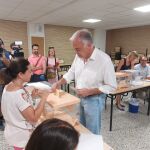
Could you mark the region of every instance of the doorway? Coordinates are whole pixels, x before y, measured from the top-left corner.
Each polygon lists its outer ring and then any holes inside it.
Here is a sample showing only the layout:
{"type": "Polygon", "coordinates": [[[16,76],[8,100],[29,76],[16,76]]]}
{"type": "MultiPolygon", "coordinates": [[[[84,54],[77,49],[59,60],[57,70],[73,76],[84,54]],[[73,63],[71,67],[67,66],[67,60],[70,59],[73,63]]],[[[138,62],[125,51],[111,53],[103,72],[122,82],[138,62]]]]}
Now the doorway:
{"type": "Polygon", "coordinates": [[[39,53],[44,56],[44,52],[45,54],[44,49],[44,37],[31,37],[31,44],[38,44],[39,46],[39,53]]]}

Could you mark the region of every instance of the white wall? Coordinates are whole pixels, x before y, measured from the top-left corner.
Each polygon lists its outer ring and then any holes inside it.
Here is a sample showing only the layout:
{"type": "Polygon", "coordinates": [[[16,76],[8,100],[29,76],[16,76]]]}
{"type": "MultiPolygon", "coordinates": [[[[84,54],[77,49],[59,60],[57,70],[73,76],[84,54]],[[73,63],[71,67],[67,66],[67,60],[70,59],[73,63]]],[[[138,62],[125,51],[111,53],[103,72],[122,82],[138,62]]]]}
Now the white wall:
{"type": "Polygon", "coordinates": [[[106,43],[106,30],[97,28],[97,29],[94,30],[94,43],[96,47],[101,49],[101,50],[105,51],[106,43]]]}
{"type": "Polygon", "coordinates": [[[28,38],[28,42],[29,56],[32,52],[32,48],[30,47],[32,47],[31,42],[31,37],[45,37],[44,26],[44,24],[32,23],[28,22],[27,25],[28,38]]]}

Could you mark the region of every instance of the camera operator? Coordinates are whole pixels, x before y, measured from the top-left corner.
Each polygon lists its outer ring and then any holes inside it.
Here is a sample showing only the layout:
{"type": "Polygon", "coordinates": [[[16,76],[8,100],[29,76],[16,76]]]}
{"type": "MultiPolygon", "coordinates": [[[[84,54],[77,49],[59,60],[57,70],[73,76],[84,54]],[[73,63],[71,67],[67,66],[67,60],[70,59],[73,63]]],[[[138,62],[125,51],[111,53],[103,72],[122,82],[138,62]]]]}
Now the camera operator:
{"type": "MultiPolygon", "coordinates": [[[[3,40],[0,38],[0,70],[4,69],[5,68],[9,65],[10,61],[9,56],[10,58],[10,52],[5,49],[3,40]]],[[[4,87],[3,80],[2,81],[0,77],[0,129],[3,129],[4,128],[3,123],[4,122],[3,119],[1,111],[1,99],[3,88],[4,87]]]]}

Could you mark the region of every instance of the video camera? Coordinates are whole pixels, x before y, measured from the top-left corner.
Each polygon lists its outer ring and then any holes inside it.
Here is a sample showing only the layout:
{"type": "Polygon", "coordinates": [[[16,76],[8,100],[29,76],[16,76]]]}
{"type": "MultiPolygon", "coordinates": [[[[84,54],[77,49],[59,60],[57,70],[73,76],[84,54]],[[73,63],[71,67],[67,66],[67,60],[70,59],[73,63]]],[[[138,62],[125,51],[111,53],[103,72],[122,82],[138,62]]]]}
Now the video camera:
{"type": "Polygon", "coordinates": [[[24,57],[24,55],[23,48],[21,48],[22,42],[23,41],[15,41],[15,42],[11,44],[11,47],[13,51],[13,57],[16,58],[24,57]]]}

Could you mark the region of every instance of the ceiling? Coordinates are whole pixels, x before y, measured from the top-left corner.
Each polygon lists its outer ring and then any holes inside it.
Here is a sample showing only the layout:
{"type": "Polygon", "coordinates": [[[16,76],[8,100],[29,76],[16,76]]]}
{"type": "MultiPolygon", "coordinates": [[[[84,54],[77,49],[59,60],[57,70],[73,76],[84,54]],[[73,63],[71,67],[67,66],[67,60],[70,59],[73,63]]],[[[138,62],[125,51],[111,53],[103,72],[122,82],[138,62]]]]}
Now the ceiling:
{"type": "Polygon", "coordinates": [[[150,4],[150,0],[0,0],[0,19],[8,20],[21,21],[29,22],[34,23],[38,23],[58,25],[71,26],[77,27],[98,28],[109,29],[127,27],[133,26],[146,25],[150,24],[150,13],[142,13],[134,11],[133,8],[145,5],[150,4]],[[82,19],[95,18],[103,20],[98,23],[94,24],[82,23],[82,19]]]}

